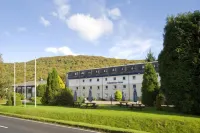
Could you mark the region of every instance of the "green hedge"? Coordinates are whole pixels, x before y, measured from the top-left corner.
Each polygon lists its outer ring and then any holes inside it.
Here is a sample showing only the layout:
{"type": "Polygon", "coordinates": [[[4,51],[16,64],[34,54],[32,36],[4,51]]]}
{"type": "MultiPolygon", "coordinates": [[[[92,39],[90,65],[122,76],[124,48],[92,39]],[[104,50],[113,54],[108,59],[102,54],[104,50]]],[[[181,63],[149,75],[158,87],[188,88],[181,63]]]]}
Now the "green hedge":
{"type": "MultiPolygon", "coordinates": [[[[144,112],[122,111],[99,109],[93,110],[95,109],[87,109],[69,108],[65,107],[47,106],[38,106],[37,108],[31,107],[26,108],[20,107],[19,107],[0,106],[0,112],[4,112],[17,114],[24,115],[30,115],[31,113],[31,117],[40,117],[57,120],[68,121],[79,122],[91,124],[108,126],[113,127],[129,129],[133,129],[143,131],[157,133],[175,133],[179,132],[184,133],[199,133],[200,131],[200,119],[193,116],[186,116],[188,117],[183,116],[179,116],[174,114],[170,115],[164,114],[156,114],[144,112]]],[[[163,113],[159,111],[155,112],[153,113],[163,113]]]]}

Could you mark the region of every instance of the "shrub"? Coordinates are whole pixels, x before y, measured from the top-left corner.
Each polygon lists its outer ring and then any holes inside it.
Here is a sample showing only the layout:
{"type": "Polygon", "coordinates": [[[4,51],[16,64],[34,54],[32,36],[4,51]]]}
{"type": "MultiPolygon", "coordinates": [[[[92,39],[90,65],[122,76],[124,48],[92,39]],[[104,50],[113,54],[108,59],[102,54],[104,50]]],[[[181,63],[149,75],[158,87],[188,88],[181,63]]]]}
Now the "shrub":
{"type": "Polygon", "coordinates": [[[77,102],[84,103],[85,101],[84,97],[78,97],[77,102]]]}
{"type": "MultiPolygon", "coordinates": [[[[42,97],[36,97],[36,104],[41,104],[41,101],[42,97]]],[[[35,103],[33,102],[35,102],[35,97],[31,97],[31,102],[35,103]]]]}
{"type": "Polygon", "coordinates": [[[122,99],[122,92],[119,90],[118,89],[115,93],[115,100],[117,101],[121,101],[122,99]]]}
{"type": "MultiPolygon", "coordinates": [[[[23,95],[19,93],[17,93],[15,94],[16,100],[16,106],[18,106],[22,105],[22,103],[21,99],[24,99],[23,95]]],[[[12,93],[11,97],[12,105],[14,105],[14,93],[12,91],[11,95],[12,93]]]]}
{"type": "Polygon", "coordinates": [[[11,95],[10,92],[7,96],[7,100],[6,105],[10,106],[14,105],[12,103],[11,95]]]}
{"type": "Polygon", "coordinates": [[[162,109],[161,105],[164,104],[164,95],[161,93],[157,95],[156,98],[156,109],[158,110],[162,110],[162,109]]]}
{"type": "Polygon", "coordinates": [[[70,89],[66,88],[64,89],[60,89],[57,95],[58,96],[55,96],[54,100],[54,104],[57,105],[61,105],[62,106],[67,105],[68,106],[73,104],[73,98],[72,91],[70,89]]]}

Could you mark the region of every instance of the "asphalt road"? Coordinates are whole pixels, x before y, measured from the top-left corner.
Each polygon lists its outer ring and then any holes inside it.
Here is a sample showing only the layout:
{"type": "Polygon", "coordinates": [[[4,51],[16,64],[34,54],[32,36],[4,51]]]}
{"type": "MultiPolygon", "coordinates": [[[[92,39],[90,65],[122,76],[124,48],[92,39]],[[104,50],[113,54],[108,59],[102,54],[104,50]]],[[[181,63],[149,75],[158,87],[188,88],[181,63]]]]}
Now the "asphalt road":
{"type": "Polygon", "coordinates": [[[39,122],[28,120],[24,120],[22,119],[9,117],[3,116],[0,115],[0,133],[93,133],[97,133],[97,132],[86,130],[75,128],[69,127],[53,124],[51,124],[39,122]]]}

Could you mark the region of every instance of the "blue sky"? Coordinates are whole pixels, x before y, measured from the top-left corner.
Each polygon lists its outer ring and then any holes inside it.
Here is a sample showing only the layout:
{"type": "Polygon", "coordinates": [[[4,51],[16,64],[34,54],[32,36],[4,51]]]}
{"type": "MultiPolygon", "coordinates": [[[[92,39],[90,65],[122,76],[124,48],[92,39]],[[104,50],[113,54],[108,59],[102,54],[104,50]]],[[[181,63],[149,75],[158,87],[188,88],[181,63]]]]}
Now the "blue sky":
{"type": "Polygon", "coordinates": [[[0,53],[2,53],[5,62],[19,62],[31,60],[35,58],[50,56],[71,55],[92,55],[110,57],[128,59],[144,59],[148,50],[151,49],[157,57],[162,48],[163,38],[163,29],[166,22],[166,17],[169,15],[190,11],[199,10],[200,1],[196,0],[170,0],[166,1],[156,0],[151,1],[139,0],[76,0],[1,0],[0,3],[0,53]]]}

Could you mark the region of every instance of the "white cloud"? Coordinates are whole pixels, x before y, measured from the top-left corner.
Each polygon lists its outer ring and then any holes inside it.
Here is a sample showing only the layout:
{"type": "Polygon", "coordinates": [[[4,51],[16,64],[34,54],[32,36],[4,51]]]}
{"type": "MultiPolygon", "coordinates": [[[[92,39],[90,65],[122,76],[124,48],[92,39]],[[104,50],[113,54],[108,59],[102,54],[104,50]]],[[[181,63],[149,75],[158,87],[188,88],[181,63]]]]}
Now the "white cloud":
{"type": "Polygon", "coordinates": [[[56,11],[55,13],[54,11],[52,15],[56,17],[57,17],[62,20],[66,20],[70,10],[70,6],[71,5],[67,4],[67,0],[54,0],[54,4],[56,5],[56,11]]]}
{"type": "Polygon", "coordinates": [[[116,35],[113,42],[114,45],[109,49],[109,57],[121,58],[130,59],[144,59],[149,49],[151,48],[152,51],[157,58],[157,54],[158,55],[162,48],[162,34],[157,33],[159,32],[154,31],[151,29],[149,29],[142,25],[136,25],[133,23],[127,22],[129,21],[122,19],[124,20],[120,20],[116,27],[118,27],[118,29],[116,29],[115,34],[116,35]]]}
{"type": "Polygon", "coordinates": [[[50,21],[46,20],[45,18],[41,16],[40,19],[40,23],[41,23],[46,27],[50,26],[51,25],[50,21]]]}
{"type": "Polygon", "coordinates": [[[55,54],[68,55],[78,55],[76,53],[72,52],[70,48],[65,46],[63,47],[58,48],[52,47],[46,48],[45,50],[46,52],[50,52],[55,54]]]}
{"type": "Polygon", "coordinates": [[[113,23],[108,18],[104,17],[98,18],[94,18],[89,15],[79,14],[74,14],[76,15],[72,15],[67,21],[67,24],[69,28],[73,30],[78,32],[81,37],[85,39],[90,41],[94,41],[103,36],[104,35],[106,35],[112,33],[113,29],[113,23]]]}
{"type": "Polygon", "coordinates": [[[114,45],[114,46],[109,49],[109,52],[110,56],[117,58],[135,59],[140,59],[145,56],[148,50],[155,45],[161,43],[156,40],[150,39],[146,39],[131,37],[120,41],[114,45]]]}
{"type": "Polygon", "coordinates": [[[121,12],[119,8],[113,8],[115,9],[108,10],[108,14],[111,18],[115,20],[119,18],[121,16],[121,12]]]}
{"type": "Polygon", "coordinates": [[[19,32],[23,32],[27,31],[27,28],[25,27],[18,27],[17,30],[19,32]]]}
{"type": "Polygon", "coordinates": [[[51,15],[55,17],[57,17],[59,15],[55,12],[51,12],[51,15]]]}

